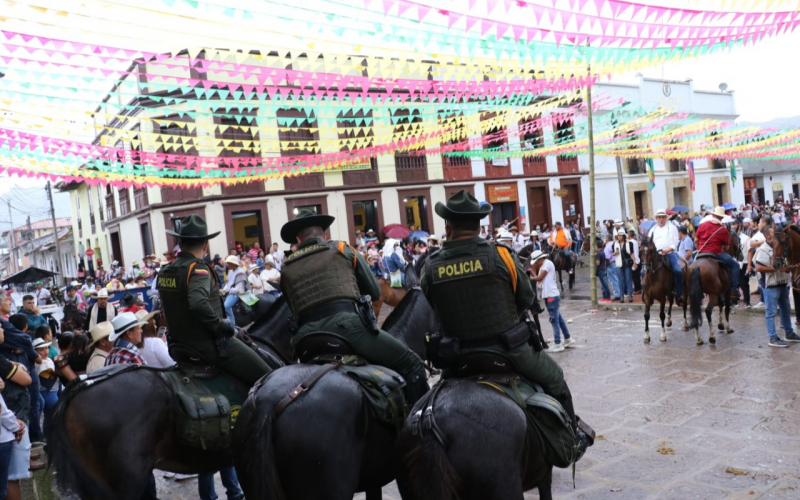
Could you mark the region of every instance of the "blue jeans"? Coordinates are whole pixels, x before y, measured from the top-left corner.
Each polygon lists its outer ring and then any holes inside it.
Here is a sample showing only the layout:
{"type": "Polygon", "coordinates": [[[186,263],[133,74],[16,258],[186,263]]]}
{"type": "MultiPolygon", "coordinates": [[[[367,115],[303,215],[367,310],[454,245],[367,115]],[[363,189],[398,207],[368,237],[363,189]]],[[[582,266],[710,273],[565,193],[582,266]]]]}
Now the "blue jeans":
{"type": "MultiPolygon", "coordinates": [[[[219,471],[223,485],[226,489],[227,500],[242,500],[244,495],[240,487],[234,467],[223,468],[219,471]]],[[[215,489],[213,472],[207,474],[198,474],[198,485],[199,495],[201,500],[217,500],[218,498],[215,489]]]]}
{"type": "Polygon", "coordinates": [[[552,326],[554,334],[554,339],[556,344],[561,344],[561,331],[563,330],[565,340],[571,337],[570,336],[566,322],[560,313],[559,309],[560,301],[560,297],[545,298],[545,302],[549,315],[549,320],[552,326]]]}
{"type": "Polygon", "coordinates": [[[616,300],[620,298],[619,275],[619,271],[614,262],[612,261],[608,266],[607,273],[611,287],[611,291],[614,299],[616,300]]]}
{"type": "Polygon", "coordinates": [[[7,494],[8,478],[8,474],[12,453],[12,446],[13,440],[4,443],[0,443],[0,499],[5,500],[7,494]]]}
{"type": "Polygon", "coordinates": [[[58,393],[51,391],[40,391],[40,397],[43,402],[44,423],[43,427],[45,430],[49,428],[51,416],[50,414],[52,410],[56,405],[58,401],[58,393]]]}
{"type": "Polygon", "coordinates": [[[789,299],[789,290],[787,286],[776,286],[778,287],[764,288],[764,294],[766,309],[765,315],[767,329],[770,339],[774,340],[779,338],[776,331],[774,319],[780,308],[780,316],[781,326],[787,335],[793,333],[793,329],[791,319],[791,315],[789,299]]]}
{"type": "Polygon", "coordinates": [[[621,300],[624,300],[625,295],[628,295],[632,301],[633,291],[632,268],[624,265],[620,268],[616,268],[619,274],[619,280],[618,278],[620,296],[621,300]]]}
{"type": "Polygon", "coordinates": [[[608,281],[607,271],[605,268],[597,272],[597,277],[602,287],[602,298],[607,299],[611,298],[611,293],[608,281]]]}
{"type": "Polygon", "coordinates": [[[717,257],[722,263],[725,266],[730,270],[732,277],[732,289],[738,292],[739,286],[739,272],[740,270],[738,262],[729,254],[725,252],[717,255],[717,257]]]}
{"type": "Polygon", "coordinates": [[[30,399],[30,420],[29,424],[30,436],[32,442],[42,441],[43,437],[40,421],[42,411],[42,407],[39,395],[39,379],[34,370],[34,375],[31,376],[32,382],[28,387],[30,399]]]}
{"type": "Polygon", "coordinates": [[[234,315],[232,309],[234,305],[235,305],[239,298],[238,294],[234,293],[229,293],[226,297],[224,301],[224,307],[227,317],[233,325],[236,325],[234,315]]]}
{"type": "Polygon", "coordinates": [[[675,291],[677,296],[682,296],[683,292],[683,276],[680,264],[680,260],[677,254],[674,251],[667,254],[672,270],[673,274],[673,282],[675,291]]]}

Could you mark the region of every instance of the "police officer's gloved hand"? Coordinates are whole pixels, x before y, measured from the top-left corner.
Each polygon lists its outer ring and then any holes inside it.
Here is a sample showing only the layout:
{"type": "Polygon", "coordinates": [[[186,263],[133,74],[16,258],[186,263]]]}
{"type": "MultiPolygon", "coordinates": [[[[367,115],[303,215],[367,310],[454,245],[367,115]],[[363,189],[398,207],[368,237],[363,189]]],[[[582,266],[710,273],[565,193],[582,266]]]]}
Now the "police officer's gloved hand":
{"type": "Polygon", "coordinates": [[[233,337],[235,335],[236,331],[235,327],[228,321],[221,321],[216,329],[216,333],[218,337],[222,337],[229,338],[233,337]]]}

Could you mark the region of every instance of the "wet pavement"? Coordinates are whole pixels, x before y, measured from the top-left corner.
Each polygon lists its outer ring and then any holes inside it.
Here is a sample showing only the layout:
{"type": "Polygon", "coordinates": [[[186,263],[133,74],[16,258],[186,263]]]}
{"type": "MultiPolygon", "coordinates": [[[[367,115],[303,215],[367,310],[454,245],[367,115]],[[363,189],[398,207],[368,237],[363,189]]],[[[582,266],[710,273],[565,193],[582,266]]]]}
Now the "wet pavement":
{"type": "MultiPolygon", "coordinates": [[[[576,411],[598,432],[598,440],[578,465],[574,489],[571,469],[555,469],[554,496],[560,499],[737,499],[800,498],[800,380],[796,377],[800,359],[800,343],[783,349],[769,348],[762,314],[737,308],[731,316],[732,335],[718,332],[716,345],[696,345],[693,333],[681,331],[679,320],[667,333],[668,340],[664,344],[657,339],[661,329],[651,324],[652,344],[643,344],[644,323],[641,309],[634,306],[601,309],[593,314],[588,300],[566,298],[561,307],[577,345],[554,355],[563,368],[575,400],[576,411]]],[[[196,480],[177,482],[158,477],[160,498],[173,500],[198,498],[196,480]]],[[[589,296],[587,279],[580,279],[574,297],[589,296]]],[[[400,499],[393,484],[384,488],[384,499],[400,499]]],[[[553,334],[546,317],[542,318],[546,337],[553,334]]],[[[700,331],[706,340],[709,330],[704,324],[700,331]]],[[[539,498],[535,492],[527,493],[525,499],[539,498]]],[[[219,495],[225,495],[217,477],[219,495]]]]}

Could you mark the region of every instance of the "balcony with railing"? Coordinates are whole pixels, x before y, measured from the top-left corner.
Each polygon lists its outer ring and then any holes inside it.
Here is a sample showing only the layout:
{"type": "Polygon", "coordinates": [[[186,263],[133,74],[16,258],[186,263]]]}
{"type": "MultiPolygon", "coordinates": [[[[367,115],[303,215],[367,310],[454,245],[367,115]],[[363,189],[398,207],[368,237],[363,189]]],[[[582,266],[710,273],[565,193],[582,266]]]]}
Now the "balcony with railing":
{"type": "Polygon", "coordinates": [[[470,157],[460,156],[453,156],[443,155],[442,160],[444,176],[444,179],[448,181],[455,181],[468,180],[472,178],[472,162],[470,157]]]}
{"type": "Polygon", "coordinates": [[[558,155],[557,158],[558,174],[575,174],[579,173],[579,168],[578,159],[576,156],[558,155]]]}
{"type": "Polygon", "coordinates": [[[408,152],[395,152],[395,167],[398,182],[415,182],[428,180],[427,165],[427,159],[425,155],[411,154],[408,152]]]}
{"type": "Polygon", "coordinates": [[[107,194],[105,198],[106,202],[106,221],[110,221],[116,218],[116,209],[113,194],[107,194]]]}
{"type": "Polygon", "coordinates": [[[131,212],[131,208],[130,207],[129,190],[128,188],[124,188],[119,191],[120,216],[124,216],[131,212]]]}
{"type": "Polygon", "coordinates": [[[134,196],[135,208],[138,210],[145,208],[149,205],[147,192],[147,188],[141,187],[143,188],[134,188],[134,196]]]}

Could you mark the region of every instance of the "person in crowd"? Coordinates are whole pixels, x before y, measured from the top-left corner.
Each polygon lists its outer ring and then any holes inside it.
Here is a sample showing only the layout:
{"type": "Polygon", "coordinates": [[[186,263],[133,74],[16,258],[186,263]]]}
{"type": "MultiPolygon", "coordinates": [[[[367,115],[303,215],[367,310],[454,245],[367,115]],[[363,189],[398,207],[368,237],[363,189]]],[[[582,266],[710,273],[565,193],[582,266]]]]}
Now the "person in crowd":
{"type": "MultiPolygon", "coordinates": [[[[0,351],[11,360],[25,364],[29,373],[35,373],[36,365],[43,361],[32,347],[33,335],[29,329],[27,317],[21,313],[9,316],[9,322],[13,328],[7,328],[6,333],[6,341],[0,347],[0,351]]],[[[30,437],[32,441],[40,442],[42,438],[42,432],[39,420],[41,413],[41,402],[39,398],[39,386],[37,377],[33,377],[31,385],[28,386],[29,394],[31,422],[30,427],[30,437]]],[[[43,324],[38,327],[48,327],[43,324]]]]}
{"type": "Polygon", "coordinates": [[[224,301],[224,306],[227,318],[232,325],[236,325],[233,311],[233,307],[239,299],[239,294],[246,292],[247,277],[238,258],[234,256],[230,256],[226,258],[226,264],[228,269],[227,282],[222,291],[227,294],[224,301]]]}
{"type": "Polygon", "coordinates": [[[513,242],[513,235],[508,231],[501,231],[498,235],[496,239],[497,243],[502,244],[509,248],[512,248],[513,242]]]}
{"type": "Polygon", "coordinates": [[[524,237],[522,235],[519,231],[517,226],[511,226],[510,230],[511,238],[512,236],[511,243],[511,247],[517,254],[525,245],[524,237]]]}
{"type": "Polygon", "coordinates": [[[574,345],[576,341],[570,334],[566,322],[560,312],[560,292],[555,278],[556,274],[555,268],[552,262],[546,258],[546,254],[540,251],[536,251],[531,256],[531,275],[530,280],[536,282],[542,282],[542,297],[545,301],[545,305],[548,312],[554,335],[554,344],[547,351],[551,353],[555,353],[564,351],[565,347],[569,347],[574,345]],[[565,337],[562,344],[561,334],[565,337]]]}
{"type": "Polygon", "coordinates": [[[265,269],[260,273],[259,277],[265,293],[268,293],[276,297],[280,297],[281,292],[270,283],[279,283],[281,279],[281,273],[277,270],[276,265],[270,255],[265,262],[265,269]]]}
{"type": "MultiPolygon", "coordinates": [[[[25,426],[24,422],[18,419],[14,413],[7,405],[1,395],[0,398],[0,498],[6,499],[8,491],[8,480],[12,457],[13,453],[14,443],[18,443],[23,439],[25,431],[25,426]]],[[[0,371],[5,373],[17,371],[17,367],[4,358],[0,358],[0,371]]],[[[0,379],[0,391],[5,388],[5,383],[0,379]]],[[[0,327],[0,335],[3,331],[0,327]]]]}
{"type": "Polygon", "coordinates": [[[225,263],[219,255],[220,254],[215,254],[212,259],[213,269],[217,276],[220,289],[224,286],[226,279],[227,268],[225,263]]]}
{"type": "Polygon", "coordinates": [[[679,246],[679,230],[667,221],[668,215],[665,209],[658,209],[655,216],[657,224],[650,229],[649,233],[649,237],[653,242],[658,252],[663,255],[666,255],[669,260],[673,275],[673,289],[679,305],[682,304],[683,296],[683,286],[684,280],[678,256],[679,246]]]}
{"type": "MultiPolygon", "coordinates": [[[[227,500],[243,500],[244,496],[239,483],[235,468],[233,466],[224,468],[219,471],[222,483],[226,490],[226,494],[227,500]]],[[[203,473],[198,475],[198,489],[200,500],[217,500],[218,498],[215,490],[214,477],[214,473],[203,473]]]]}
{"type": "Polygon", "coordinates": [[[487,227],[485,226],[481,226],[480,230],[479,237],[483,239],[487,239],[489,235],[489,234],[487,231],[487,227]]]}
{"type": "Polygon", "coordinates": [[[682,226],[678,230],[679,242],[677,254],[679,258],[686,262],[687,264],[691,264],[694,260],[694,251],[695,249],[693,240],[689,235],[688,227],[682,226]]]}
{"type": "Polygon", "coordinates": [[[36,298],[32,295],[25,295],[23,298],[23,306],[21,311],[20,309],[20,314],[24,315],[27,319],[27,325],[29,329],[33,330],[39,326],[47,324],[47,319],[42,316],[36,304],[37,304],[36,298]]]}
{"type": "Polygon", "coordinates": [[[442,242],[442,238],[439,238],[441,237],[434,235],[432,235],[428,237],[428,251],[431,252],[436,249],[441,247],[442,242]]]}
{"type": "Polygon", "coordinates": [[[140,310],[145,309],[143,305],[139,305],[140,300],[139,300],[138,296],[130,292],[126,292],[120,301],[120,305],[119,312],[130,312],[135,313],[140,310]]]}
{"type": "Polygon", "coordinates": [[[137,319],[144,324],[142,326],[142,337],[143,339],[140,354],[142,358],[148,366],[163,368],[172,366],[176,363],[170,356],[165,338],[158,336],[158,330],[153,319],[158,312],[148,313],[141,311],[136,314],[137,319]]]}
{"type": "Polygon", "coordinates": [[[405,280],[404,271],[406,263],[400,249],[400,241],[388,238],[384,243],[382,253],[385,267],[389,274],[394,274],[399,272],[401,275],[401,282],[404,287],[405,285],[405,280]]]}
{"type": "Polygon", "coordinates": [[[385,278],[383,269],[381,265],[381,259],[376,255],[367,255],[367,262],[373,275],[376,279],[380,279],[385,278]]]}
{"type": "Polygon", "coordinates": [[[258,272],[262,271],[264,268],[265,253],[261,250],[260,249],[258,256],[258,257],[255,262],[255,264],[258,268],[258,272]]]}
{"type": "Polygon", "coordinates": [[[725,211],[723,207],[717,206],[711,214],[712,218],[699,226],[696,235],[696,242],[699,253],[711,253],[715,254],[722,265],[728,269],[731,274],[732,283],[731,294],[738,302],[739,276],[739,265],[733,257],[723,250],[729,243],[729,233],[727,228],[721,224],[721,220],[725,217],[725,211]]]}
{"type": "Polygon", "coordinates": [[[415,242],[413,248],[413,252],[412,257],[415,262],[422,258],[427,254],[428,250],[427,244],[424,240],[420,240],[415,242]]]}
{"type": "Polygon", "coordinates": [[[139,351],[137,345],[141,343],[142,337],[142,326],[146,323],[141,321],[132,313],[127,312],[117,315],[112,322],[114,332],[109,336],[109,340],[114,344],[106,360],[106,366],[117,364],[133,364],[144,365],[146,364],[139,351]]]}
{"type": "Polygon", "coordinates": [[[65,290],[66,294],[64,300],[65,306],[70,305],[75,306],[78,310],[83,311],[85,310],[85,302],[81,294],[78,293],[78,289],[76,287],[76,281],[67,286],[65,290]]]}
{"type": "Polygon", "coordinates": [[[249,286],[250,291],[254,294],[259,294],[264,293],[264,287],[262,282],[259,276],[260,270],[259,266],[256,264],[252,264],[249,269],[249,271],[247,274],[247,282],[249,286]]]}
{"type": "Polygon", "coordinates": [[[344,336],[356,352],[372,363],[383,365],[398,372],[406,382],[404,390],[408,403],[413,404],[429,390],[422,360],[415,353],[384,331],[379,329],[376,322],[363,319],[373,310],[371,304],[360,299],[365,296],[376,297],[381,296],[381,289],[363,258],[348,245],[325,239],[325,230],[330,227],[335,218],[329,215],[313,213],[303,209],[296,217],[282,226],[281,237],[285,243],[297,242],[299,250],[284,262],[281,284],[282,290],[293,313],[298,320],[299,327],[291,341],[295,346],[304,336],[313,332],[326,331],[344,336]],[[355,308],[362,304],[363,314],[358,314],[355,308]]]}
{"type": "Polygon", "coordinates": [[[607,261],[605,257],[604,247],[604,243],[598,240],[596,243],[596,255],[595,253],[596,272],[597,278],[601,285],[602,289],[602,297],[598,302],[605,303],[611,303],[611,291],[608,280],[607,271],[607,261]]]}
{"type": "Polygon", "coordinates": [[[284,253],[279,249],[279,245],[276,241],[272,246],[272,250],[271,250],[270,254],[275,264],[276,269],[280,272],[281,268],[282,262],[284,258],[284,253]]]}
{"type": "Polygon", "coordinates": [[[377,245],[378,239],[373,229],[369,229],[366,234],[365,243],[365,244],[374,241],[377,245]]]}
{"type": "Polygon", "coordinates": [[[580,255],[583,247],[584,239],[584,235],[578,223],[573,223],[573,230],[575,234],[573,238],[573,251],[580,255]]]}
{"type": "Polygon", "coordinates": [[[572,254],[570,250],[572,243],[572,239],[568,231],[563,228],[561,222],[557,220],[553,231],[548,240],[551,246],[557,247],[561,249],[568,266],[568,273],[573,275],[574,271],[571,258],[572,254]]]}
{"type": "Polygon", "coordinates": [[[105,321],[97,324],[90,332],[92,340],[88,347],[92,350],[86,368],[86,373],[89,374],[104,367],[109,353],[113,347],[112,343],[109,339],[110,335],[114,332],[111,322],[105,321]]]}
{"type": "Polygon", "coordinates": [[[53,337],[51,329],[48,325],[43,325],[36,328],[34,332],[34,339],[41,339],[51,344],[49,349],[48,356],[53,360],[58,354],[58,350],[52,345],[53,337]]]}
{"type": "Polygon", "coordinates": [[[251,263],[256,262],[261,251],[260,243],[256,241],[248,252],[248,258],[250,259],[251,263]]]}
{"type": "Polygon", "coordinates": [[[624,229],[620,229],[617,235],[617,239],[614,244],[614,251],[615,263],[619,273],[620,303],[624,303],[626,293],[628,296],[629,302],[633,302],[633,293],[632,274],[637,268],[637,264],[631,242],[628,242],[626,233],[624,229]]]}
{"type": "MultiPolygon", "coordinates": [[[[215,282],[213,273],[203,259],[208,252],[209,240],[219,235],[219,231],[210,235],[205,220],[197,215],[191,215],[181,220],[180,232],[166,231],[169,235],[177,237],[180,243],[181,252],[176,260],[161,271],[158,287],[163,310],[170,334],[168,339],[169,345],[180,344],[189,346],[199,353],[204,361],[225,371],[251,385],[270,370],[269,366],[251,349],[233,335],[236,331],[233,321],[226,321],[221,307],[220,290],[215,282]]],[[[232,295],[237,295],[238,281],[230,280],[232,295]]],[[[226,260],[231,268],[239,260],[234,256],[229,256],[226,260]]],[[[241,284],[247,281],[242,275],[241,284]]]]}
{"type": "Polygon", "coordinates": [[[774,255],[773,244],[775,230],[771,227],[766,227],[762,232],[766,241],[758,247],[754,258],[756,271],[765,275],[765,284],[764,295],[766,302],[766,308],[765,317],[767,330],[769,337],[769,346],[781,348],[788,347],[787,342],[800,342],[800,336],[794,333],[792,325],[788,286],[791,280],[786,267],[778,267],[779,258],[774,255]],[[785,340],[778,336],[775,326],[775,315],[780,314],[781,325],[785,332],[785,340]]]}
{"type": "MultiPolygon", "coordinates": [[[[59,381],[55,373],[55,368],[54,361],[49,356],[50,347],[52,347],[51,342],[47,342],[42,338],[38,338],[34,340],[33,347],[42,359],[42,363],[36,366],[37,374],[39,381],[39,386],[40,414],[44,414],[44,423],[42,427],[43,432],[46,432],[50,422],[50,415],[58,400],[59,381]]],[[[32,418],[37,418],[35,414],[32,418]]]]}
{"type": "MultiPolygon", "coordinates": [[[[755,215],[753,219],[754,232],[750,240],[750,249],[747,256],[748,264],[747,273],[752,274],[755,269],[755,264],[753,260],[756,250],[765,240],[762,230],[767,227],[772,227],[772,219],[768,215],[762,216],[755,215]]],[[[758,303],[752,307],[756,308],[765,307],[764,292],[764,275],[761,273],[756,273],[759,290],[760,299],[758,303]]]]}
{"type": "Polygon", "coordinates": [[[108,303],[109,299],[109,295],[108,290],[102,289],[92,296],[97,301],[89,307],[83,327],[83,331],[89,331],[100,322],[107,321],[112,321],[118,313],[117,307],[108,303]]]}
{"type": "Polygon", "coordinates": [[[36,289],[33,294],[35,298],[35,305],[40,306],[48,305],[52,297],[50,291],[43,287],[43,282],[38,280],[35,284],[36,289]]]}
{"type": "Polygon", "coordinates": [[[62,334],[58,342],[60,353],[54,360],[57,375],[58,375],[62,385],[66,386],[70,381],[86,373],[89,359],[91,354],[88,348],[89,342],[88,336],[84,334],[74,334],[70,335],[62,334]]]}
{"type": "Polygon", "coordinates": [[[541,242],[539,239],[539,232],[535,230],[531,232],[530,238],[530,242],[532,246],[532,251],[538,250],[542,250],[541,242]]]}
{"type": "Polygon", "coordinates": [[[125,273],[124,277],[131,281],[135,280],[138,276],[141,270],[141,263],[139,260],[135,260],[132,265],[130,269],[125,273]]]}
{"type": "Polygon", "coordinates": [[[635,230],[627,230],[627,242],[632,246],[634,259],[637,264],[635,270],[632,270],[632,274],[633,290],[634,294],[641,294],[642,289],[641,287],[641,283],[640,258],[639,242],[636,237],[637,233],[635,230]]]}
{"type": "Polygon", "coordinates": [[[612,294],[612,301],[616,301],[620,299],[619,274],[616,264],[616,260],[614,254],[614,247],[615,241],[611,234],[608,234],[604,243],[604,254],[606,259],[607,271],[607,276],[608,276],[612,294]]]}
{"type": "Polygon", "coordinates": [[[3,397],[8,406],[18,419],[25,424],[24,434],[21,439],[13,444],[8,477],[8,490],[7,498],[20,500],[21,496],[19,480],[30,478],[30,469],[44,468],[44,464],[37,464],[34,468],[30,462],[30,453],[31,443],[28,427],[31,417],[31,399],[29,388],[35,379],[38,394],[38,378],[30,375],[32,366],[30,352],[37,358],[29,336],[15,328],[6,318],[11,312],[10,294],[0,287],[0,329],[3,333],[0,348],[0,355],[9,362],[13,362],[16,369],[11,369],[7,365],[0,374],[0,378],[5,382],[3,397]]]}
{"type": "Polygon", "coordinates": [[[739,247],[741,255],[737,261],[739,264],[741,274],[740,285],[743,297],[742,297],[746,308],[751,308],[749,279],[750,275],[747,272],[747,258],[750,246],[750,238],[744,233],[742,224],[739,220],[735,220],[732,225],[732,229],[736,232],[739,239],[739,247]]]}

